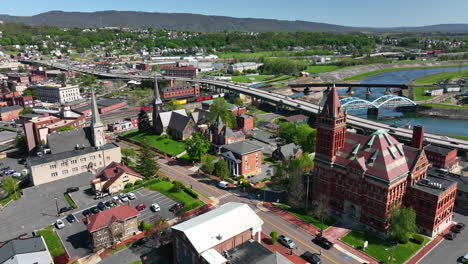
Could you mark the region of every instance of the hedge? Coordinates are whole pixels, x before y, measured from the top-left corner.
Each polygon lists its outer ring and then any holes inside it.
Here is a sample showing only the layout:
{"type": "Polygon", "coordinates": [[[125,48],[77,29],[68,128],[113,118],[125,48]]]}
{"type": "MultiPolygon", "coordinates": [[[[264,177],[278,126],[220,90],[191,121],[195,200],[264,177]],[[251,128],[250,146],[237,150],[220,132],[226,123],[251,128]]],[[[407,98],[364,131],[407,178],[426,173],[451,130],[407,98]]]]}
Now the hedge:
{"type": "Polygon", "coordinates": [[[199,195],[191,189],[185,188],[184,191],[185,192],[189,195],[194,198],[198,198],[199,195]]]}

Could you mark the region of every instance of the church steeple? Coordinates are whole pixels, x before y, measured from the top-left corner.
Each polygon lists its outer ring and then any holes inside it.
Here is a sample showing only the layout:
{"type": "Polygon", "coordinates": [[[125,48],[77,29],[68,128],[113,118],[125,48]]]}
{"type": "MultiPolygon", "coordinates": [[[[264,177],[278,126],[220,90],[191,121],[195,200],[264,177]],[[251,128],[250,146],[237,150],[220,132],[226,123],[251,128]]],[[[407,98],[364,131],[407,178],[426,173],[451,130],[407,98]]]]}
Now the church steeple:
{"type": "Polygon", "coordinates": [[[104,130],[103,125],[101,121],[99,112],[95,96],[95,92],[93,87],[92,90],[92,119],[91,128],[92,132],[93,146],[96,147],[100,147],[104,145],[105,145],[105,141],[104,130]]]}
{"type": "Polygon", "coordinates": [[[159,115],[159,114],[162,110],[162,105],[163,105],[162,101],[160,97],[158,83],[157,78],[157,74],[155,71],[154,80],[154,100],[152,105],[153,109],[152,115],[153,125],[154,129],[156,126],[156,121],[159,115]]]}

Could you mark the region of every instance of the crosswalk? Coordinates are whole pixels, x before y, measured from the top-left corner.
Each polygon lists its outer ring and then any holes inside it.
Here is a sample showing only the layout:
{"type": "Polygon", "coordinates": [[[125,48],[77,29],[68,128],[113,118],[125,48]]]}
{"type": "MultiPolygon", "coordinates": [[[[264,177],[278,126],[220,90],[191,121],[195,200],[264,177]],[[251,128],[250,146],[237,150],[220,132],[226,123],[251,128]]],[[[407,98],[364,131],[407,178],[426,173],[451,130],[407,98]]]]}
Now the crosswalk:
{"type": "Polygon", "coordinates": [[[219,200],[226,198],[230,196],[231,196],[233,195],[229,192],[227,193],[226,193],[217,197],[218,201],[219,200]]]}

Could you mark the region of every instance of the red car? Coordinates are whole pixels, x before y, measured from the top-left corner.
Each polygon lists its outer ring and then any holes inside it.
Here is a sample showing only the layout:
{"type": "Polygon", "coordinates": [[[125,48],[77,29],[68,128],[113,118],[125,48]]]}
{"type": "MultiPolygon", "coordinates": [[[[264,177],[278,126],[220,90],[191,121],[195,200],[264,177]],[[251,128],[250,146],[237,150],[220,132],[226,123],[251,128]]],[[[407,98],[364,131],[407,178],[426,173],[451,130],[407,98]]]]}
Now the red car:
{"type": "Polygon", "coordinates": [[[142,204],[137,205],[135,208],[139,211],[140,211],[146,208],[146,206],[143,202],[142,204]]]}

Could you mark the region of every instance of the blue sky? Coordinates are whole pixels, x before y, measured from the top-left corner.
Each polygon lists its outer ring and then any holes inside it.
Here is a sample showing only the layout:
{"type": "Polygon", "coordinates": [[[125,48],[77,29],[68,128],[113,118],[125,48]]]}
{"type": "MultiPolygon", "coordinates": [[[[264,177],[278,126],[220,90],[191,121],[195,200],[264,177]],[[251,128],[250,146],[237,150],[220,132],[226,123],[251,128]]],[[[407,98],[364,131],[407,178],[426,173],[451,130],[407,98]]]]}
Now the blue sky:
{"type": "Polygon", "coordinates": [[[353,26],[369,26],[378,27],[401,26],[415,26],[435,24],[460,23],[468,23],[468,0],[330,0],[132,0],[39,0],[0,0],[0,14],[23,15],[32,15],[52,10],[75,11],[82,11],[87,12],[103,10],[125,10],[155,12],[191,13],[240,17],[270,18],[288,20],[301,20],[353,26]]]}

